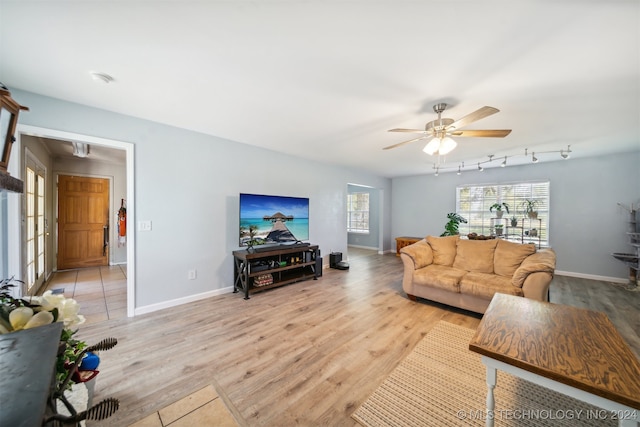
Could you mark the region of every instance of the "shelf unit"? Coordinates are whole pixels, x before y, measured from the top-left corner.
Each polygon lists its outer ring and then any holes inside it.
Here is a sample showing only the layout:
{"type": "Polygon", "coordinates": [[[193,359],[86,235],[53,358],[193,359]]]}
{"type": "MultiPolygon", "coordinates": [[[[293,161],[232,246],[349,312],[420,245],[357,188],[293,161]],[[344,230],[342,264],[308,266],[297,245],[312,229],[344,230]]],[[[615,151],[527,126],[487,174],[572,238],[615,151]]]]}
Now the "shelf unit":
{"type": "Polygon", "coordinates": [[[639,282],[640,278],[638,274],[640,270],[640,230],[637,219],[636,210],[631,210],[630,214],[629,227],[630,231],[626,233],[629,239],[628,244],[633,248],[635,253],[617,253],[611,254],[614,258],[622,262],[629,267],[629,280],[632,286],[639,286],[639,282]]]}
{"type": "Polygon", "coordinates": [[[234,294],[242,290],[244,294],[244,299],[249,299],[250,294],[296,282],[313,278],[315,281],[321,274],[321,261],[318,245],[306,245],[304,246],[284,247],[280,246],[270,250],[261,250],[257,251],[241,250],[233,251],[234,261],[234,294]],[[265,285],[261,283],[264,278],[268,279],[265,285]]]}
{"type": "Polygon", "coordinates": [[[518,241],[523,244],[526,243],[533,243],[537,244],[539,249],[541,247],[542,235],[542,219],[534,219],[527,217],[519,219],[519,224],[523,225],[511,226],[509,221],[508,225],[505,226],[506,230],[505,237],[507,240],[518,241]],[[534,228],[536,231],[536,235],[532,237],[531,232],[534,228]]]}
{"type": "Polygon", "coordinates": [[[508,220],[508,218],[504,217],[492,217],[494,218],[490,218],[490,234],[495,236],[498,238],[505,238],[507,230],[508,220]],[[504,225],[503,226],[503,234],[499,235],[497,233],[495,230],[495,226],[500,224],[504,225]]]}

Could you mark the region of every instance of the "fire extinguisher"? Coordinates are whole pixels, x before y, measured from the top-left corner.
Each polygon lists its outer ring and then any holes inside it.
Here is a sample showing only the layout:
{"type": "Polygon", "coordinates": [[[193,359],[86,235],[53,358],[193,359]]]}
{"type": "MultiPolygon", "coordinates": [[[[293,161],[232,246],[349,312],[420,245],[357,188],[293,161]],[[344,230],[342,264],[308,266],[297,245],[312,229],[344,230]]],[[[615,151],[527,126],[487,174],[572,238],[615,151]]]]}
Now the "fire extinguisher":
{"type": "Polygon", "coordinates": [[[121,199],[121,206],[118,212],[118,222],[117,220],[118,228],[118,245],[121,246],[126,244],[126,204],[124,199],[121,199]]]}

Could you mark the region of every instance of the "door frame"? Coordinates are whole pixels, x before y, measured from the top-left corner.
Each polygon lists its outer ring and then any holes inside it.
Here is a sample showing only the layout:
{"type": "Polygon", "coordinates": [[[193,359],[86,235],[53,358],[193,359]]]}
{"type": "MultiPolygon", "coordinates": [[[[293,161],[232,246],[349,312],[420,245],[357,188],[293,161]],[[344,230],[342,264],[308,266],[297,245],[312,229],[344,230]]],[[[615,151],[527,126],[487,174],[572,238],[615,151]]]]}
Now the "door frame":
{"type": "MultiPolygon", "coordinates": [[[[25,148],[24,153],[23,165],[25,172],[30,162],[34,164],[36,169],[36,177],[38,174],[38,170],[44,170],[45,184],[49,185],[47,178],[48,171],[47,168],[33,152],[27,148],[25,148]]],[[[44,229],[45,237],[44,249],[45,253],[44,266],[44,271],[42,280],[39,284],[37,279],[34,284],[35,287],[31,293],[38,291],[41,285],[48,279],[47,274],[47,264],[46,260],[47,256],[46,243],[46,224],[44,229]]],[[[26,217],[27,215],[27,207],[26,200],[24,200],[24,209],[22,214],[25,219],[24,223],[27,225],[26,217]]],[[[23,294],[29,293],[27,280],[23,282],[23,294]]],[[[45,207],[49,196],[45,188],[44,201],[45,199],[45,207]]],[[[26,230],[23,230],[24,235],[22,241],[24,242],[26,235],[26,230]]],[[[22,256],[26,255],[27,249],[25,246],[22,256]]],[[[37,250],[34,256],[37,260],[37,250]]],[[[46,211],[45,213],[45,225],[46,223],[46,211]]],[[[25,184],[25,194],[26,192],[26,182],[25,184]]],[[[37,233],[35,238],[37,242],[37,233]]],[[[25,181],[26,177],[24,177],[25,181]]]]}
{"type": "MultiPolygon", "coordinates": [[[[126,154],[126,180],[127,220],[130,232],[127,236],[127,316],[132,318],[135,314],[135,236],[135,194],[135,177],[134,144],[130,142],[109,139],[46,128],[22,124],[18,124],[16,130],[16,147],[22,147],[21,139],[22,135],[81,142],[89,144],[124,150],[126,154]]],[[[12,239],[9,243],[8,254],[19,253],[19,257],[9,257],[9,271],[19,271],[22,279],[25,275],[20,248],[21,240],[12,239]]],[[[8,211],[13,212],[19,212],[19,203],[13,198],[9,202],[8,211]]],[[[11,223],[20,225],[20,215],[13,215],[9,214],[9,229],[12,229],[11,223]]]]}

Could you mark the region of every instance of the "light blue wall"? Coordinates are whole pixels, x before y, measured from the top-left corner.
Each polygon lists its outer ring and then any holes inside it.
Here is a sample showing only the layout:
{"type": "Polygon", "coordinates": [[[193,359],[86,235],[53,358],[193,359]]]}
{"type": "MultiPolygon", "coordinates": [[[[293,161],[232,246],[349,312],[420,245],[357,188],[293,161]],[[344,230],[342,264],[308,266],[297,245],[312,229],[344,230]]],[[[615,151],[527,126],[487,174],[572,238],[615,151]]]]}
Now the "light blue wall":
{"type": "Polygon", "coordinates": [[[370,204],[369,219],[370,230],[368,234],[358,233],[348,233],[348,244],[361,247],[376,249],[379,247],[379,243],[380,211],[381,196],[378,189],[356,185],[348,185],[348,193],[364,192],[369,193],[369,200],[370,204]]]}
{"type": "Polygon", "coordinates": [[[455,210],[455,189],[457,185],[500,183],[519,181],[549,180],[551,193],[550,208],[550,243],[557,254],[557,269],[562,272],[624,279],[628,277],[628,269],[621,263],[612,258],[611,253],[618,252],[628,253],[634,250],[627,243],[628,213],[617,205],[618,201],[627,205],[640,203],[640,151],[591,158],[573,159],[519,166],[487,169],[483,172],[467,172],[459,176],[455,173],[442,173],[437,177],[430,175],[396,178],[392,180],[392,236],[414,236],[439,235],[444,229],[447,213],[455,210]]]}
{"type": "MultiPolygon", "coordinates": [[[[231,251],[238,248],[238,196],[240,192],[310,197],[310,241],[319,245],[326,258],[330,250],[346,252],[347,246],[345,201],[348,182],[357,182],[390,192],[391,183],[389,179],[355,170],[320,163],[161,124],[12,89],[13,98],[30,108],[30,112],[19,115],[22,124],[135,143],[135,208],[137,220],[152,220],[152,232],[136,232],[136,307],[143,307],[233,286],[233,265],[231,251]],[[197,280],[187,280],[187,271],[197,269],[197,280]]],[[[387,249],[391,249],[390,214],[385,221],[387,249]]],[[[168,101],[167,108],[177,108],[168,101]]],[[[383,208],[390,213],[390,205],[383,208]]],[[[130,225],[129,230],[137,229],[130,225]]]]}

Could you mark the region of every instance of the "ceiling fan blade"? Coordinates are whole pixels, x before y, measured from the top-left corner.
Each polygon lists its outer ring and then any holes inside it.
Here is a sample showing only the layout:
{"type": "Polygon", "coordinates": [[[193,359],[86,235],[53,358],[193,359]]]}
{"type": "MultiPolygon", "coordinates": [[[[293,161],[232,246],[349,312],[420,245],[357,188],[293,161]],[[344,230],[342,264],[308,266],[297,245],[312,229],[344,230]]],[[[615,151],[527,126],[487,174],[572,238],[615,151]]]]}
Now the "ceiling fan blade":
{"type": "Polygon", "coordinates": [[[507,129],[503,130],[465,130],[448,132],[448,134],[458,137],[505,137],[511,133],[511,129],[507,129]]]}
{"type": "Polygon", "coordinates": [[[426,133],[426,132],[423,128],[422,130],[414,129],[396,128],[388,130],[388,132],[399,132],[418,133],[426,133]]]}
{"type": "Polygon", "coordinates": [[[387,150],[401,146],[420,140],[427,138],[429,136],[424,136],[405,141],[392,145],[388,146],[383,148],[383,150],[387,150]]]}
{"type": "Polygon", "coordinates": [[[500,111],[493,107],[485,106],[461,118],[454,122],[449,126],[447,128],[459,129],[472,123],[476,121],[494,114],[500,111]]]}

